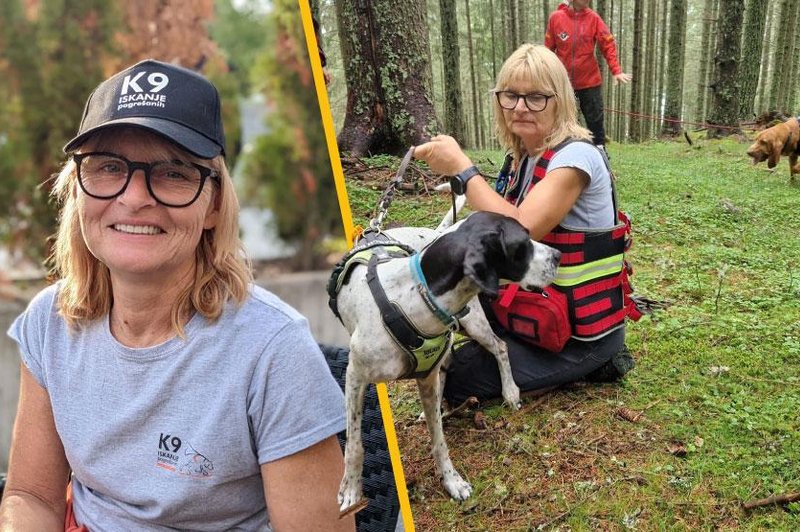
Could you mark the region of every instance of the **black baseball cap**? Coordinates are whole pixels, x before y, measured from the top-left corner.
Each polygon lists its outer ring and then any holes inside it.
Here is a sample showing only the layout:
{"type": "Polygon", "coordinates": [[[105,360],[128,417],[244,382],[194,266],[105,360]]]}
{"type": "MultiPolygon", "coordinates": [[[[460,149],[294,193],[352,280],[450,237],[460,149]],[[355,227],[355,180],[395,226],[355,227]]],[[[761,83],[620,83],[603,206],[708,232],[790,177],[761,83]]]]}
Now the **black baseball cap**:
{"type": "Polygon", "coordinates": [[[194,155],[207,160],[224,153],[225,139],[221,115],[219,94],[214,85],[200,74],[182,67],[149,59],[140,62],[114,75],[100,84],[92,93],[87,101],[78,133],[64,148],[65,153],[75,150],[92,134],[103,129],[116,126],[130,126],[143,128],[168,139],[194,155]]]}

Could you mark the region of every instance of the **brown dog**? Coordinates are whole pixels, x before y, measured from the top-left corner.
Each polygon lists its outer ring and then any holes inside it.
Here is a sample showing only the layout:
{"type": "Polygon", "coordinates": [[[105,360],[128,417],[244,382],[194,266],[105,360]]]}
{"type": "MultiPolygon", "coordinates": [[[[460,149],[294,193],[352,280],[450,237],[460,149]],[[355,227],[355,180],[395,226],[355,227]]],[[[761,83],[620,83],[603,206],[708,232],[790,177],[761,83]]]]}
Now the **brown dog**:
{"type": "Polygon", "coordinates": [[[800,121],[794,117],[786,121],[764,130],[757,135],[753,143],[747,150],[747,155],[753,159],[753,165],[766,160],[768,168],[772,169],[778,164],[781,155],[789,156],[790,170],[790,179],[794,182],[794,174],[800,174],[800,165],[797,164],[800,146],[800,121]]]}

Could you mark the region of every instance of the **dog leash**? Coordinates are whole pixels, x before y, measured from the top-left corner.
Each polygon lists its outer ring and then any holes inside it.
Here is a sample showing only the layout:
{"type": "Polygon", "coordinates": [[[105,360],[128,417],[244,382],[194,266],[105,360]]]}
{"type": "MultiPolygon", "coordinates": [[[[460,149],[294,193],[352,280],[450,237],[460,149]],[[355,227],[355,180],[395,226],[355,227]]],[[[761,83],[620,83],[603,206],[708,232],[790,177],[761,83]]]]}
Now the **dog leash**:
{"type": "Polygon", "coordinates": [[[392,202],[395,191],[401,184],[405,173],[413,156],[414,150],[413,145],[407,152],[401,161],[394,178],[390,183],[382,195],[378,205],[378,213],[369,223],[369,227],[374,230],[380,231],[384,219],[392,202]]]}

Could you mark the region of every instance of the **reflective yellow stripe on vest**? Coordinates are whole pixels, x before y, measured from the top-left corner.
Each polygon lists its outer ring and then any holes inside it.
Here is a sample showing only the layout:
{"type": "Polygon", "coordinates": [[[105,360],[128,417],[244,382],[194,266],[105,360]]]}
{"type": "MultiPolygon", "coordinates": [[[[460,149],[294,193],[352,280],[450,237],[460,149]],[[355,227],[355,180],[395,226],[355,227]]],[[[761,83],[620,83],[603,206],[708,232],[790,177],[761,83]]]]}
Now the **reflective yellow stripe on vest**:
{"type": "Polygon", "coordinates": [[[560,266],[557,271],[556,279],[553,282],[554,286],[569,287],[619,272],[623,269],[623,254],[618,254],[613,256],[584,264],[572,266],[560,266]]]}

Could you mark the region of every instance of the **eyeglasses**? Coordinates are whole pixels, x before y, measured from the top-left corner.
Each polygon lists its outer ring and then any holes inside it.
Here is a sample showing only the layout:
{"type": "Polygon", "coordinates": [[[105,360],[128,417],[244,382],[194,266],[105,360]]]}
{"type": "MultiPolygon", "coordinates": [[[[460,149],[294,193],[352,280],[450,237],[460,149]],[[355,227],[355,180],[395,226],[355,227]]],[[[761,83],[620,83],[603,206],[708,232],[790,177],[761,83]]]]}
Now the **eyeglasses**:
{"type": "Polygon", "coordinates": [[[122,156],[106,152],[74,153],[72,157],[76,164],[79,185],[86,194],[97,199],[112,199],[122,194],[126,189],[134,172],[138,170],[143,170],[147,188],[151,196],[160,204],[170,207],[187,207],[197,200],[208,177],[220,184],[220,178],[212,169],[192,163],[176,160],[148,163],[131,161],[122,156]]]}
{"type": "Polygon", "coordinates": [[[511,110],[515,109],[520,99],[524,99],[526,108],[533,112],[540,112],[546,109],[549,99],[554,98],[556,94],[546,95],[538,93],[520,94],[510,91],[494,91],[499,105],[504,109],[511,110]]]}

